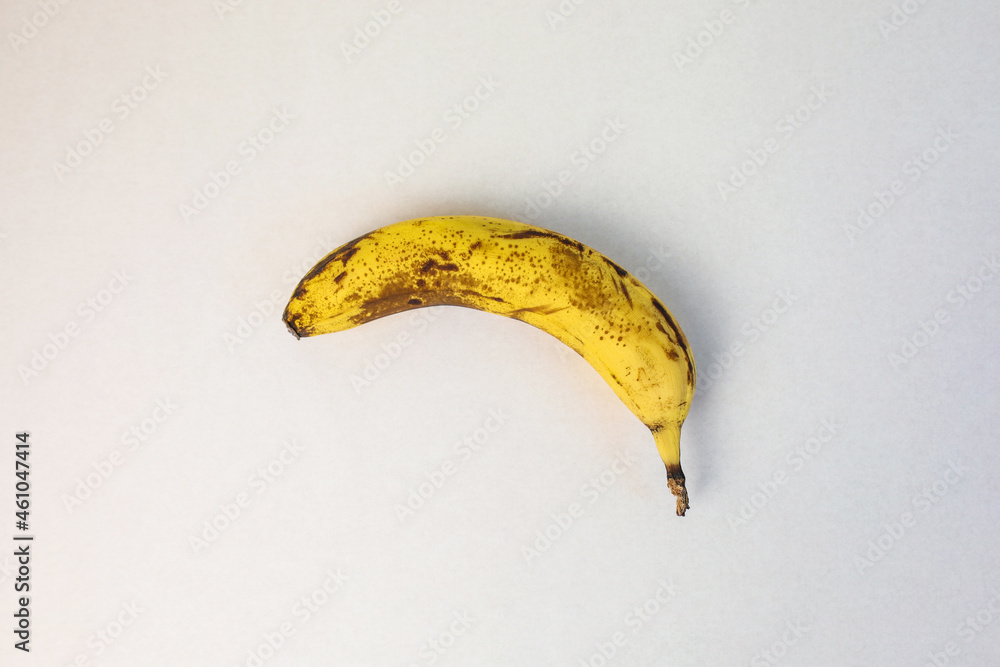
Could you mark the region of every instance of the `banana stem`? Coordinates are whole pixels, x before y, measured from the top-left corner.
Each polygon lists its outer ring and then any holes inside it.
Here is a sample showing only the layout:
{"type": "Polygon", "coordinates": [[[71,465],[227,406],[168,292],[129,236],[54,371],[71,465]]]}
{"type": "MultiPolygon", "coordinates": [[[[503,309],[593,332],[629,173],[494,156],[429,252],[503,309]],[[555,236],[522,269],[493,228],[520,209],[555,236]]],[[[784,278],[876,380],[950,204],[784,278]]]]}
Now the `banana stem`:
{"type": "Polygon", "coordinates": [[[670,465],[666,467],[667,473],[668,487],[676,498],[676,512],[678,516],[684,516],[686,511],[690,506],[687,491],[685,485],[685,478],[679,464],[672,469],[670,465]]]}
{"type": "Polygon", "coordinates": [[[668,487],[676,499],[676,512],[678,516],[683,516],[690,505],[685,484],[685,477],[680,464],[680,424],[675,423],[651,429],[658,450],[666,468],[668,487]]]}

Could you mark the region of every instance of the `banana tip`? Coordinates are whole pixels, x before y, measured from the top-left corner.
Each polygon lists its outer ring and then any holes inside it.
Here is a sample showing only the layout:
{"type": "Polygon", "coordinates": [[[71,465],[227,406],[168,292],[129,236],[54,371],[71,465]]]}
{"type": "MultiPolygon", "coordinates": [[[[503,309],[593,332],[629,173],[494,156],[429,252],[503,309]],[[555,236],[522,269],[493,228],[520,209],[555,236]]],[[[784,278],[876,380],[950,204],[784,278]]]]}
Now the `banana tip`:
{"type": "Polygon", "coordinates": [[[284,321],[288,330],[297,340],[301,338],[300,334],[290,322],[286,319],[284,321]]]}

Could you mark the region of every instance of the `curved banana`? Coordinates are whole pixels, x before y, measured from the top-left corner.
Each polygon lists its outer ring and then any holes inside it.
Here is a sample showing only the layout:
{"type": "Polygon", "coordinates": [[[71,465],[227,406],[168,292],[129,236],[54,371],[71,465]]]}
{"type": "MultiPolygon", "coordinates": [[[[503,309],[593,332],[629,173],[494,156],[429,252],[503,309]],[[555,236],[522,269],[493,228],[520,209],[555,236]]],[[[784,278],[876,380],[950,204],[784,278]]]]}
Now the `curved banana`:
{"type": "Polygon", "coordinates": [[[660,301],[633,276],[602,254],[568,237],[527,224],[485,217],[451,216],[408,220],[372,231],[331,252],[306,274],[295,290],[282,317],[296,338],[345,330],[385,316],[417,308],[438,305],[462,306],[518,319],[550,333],[580,354],[600,373],[627,407],[650,429],[666,469],[669,488],[677,498],[677,514],[683,516],[689,505],[680,459],[680,428],[688,413],[695,387],[695,363],[683,332],[660,301]]]}

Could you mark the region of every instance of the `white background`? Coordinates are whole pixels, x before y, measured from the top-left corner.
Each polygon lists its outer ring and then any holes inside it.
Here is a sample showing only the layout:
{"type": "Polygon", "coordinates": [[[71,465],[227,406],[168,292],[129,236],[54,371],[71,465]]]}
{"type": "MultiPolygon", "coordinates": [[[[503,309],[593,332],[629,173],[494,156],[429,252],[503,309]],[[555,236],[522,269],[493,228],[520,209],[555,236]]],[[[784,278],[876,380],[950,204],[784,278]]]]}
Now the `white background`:
{"type": "Polygon", "coordinates": [[[997,481],[999,276],[998,9],[989,1],[708,2],[411,2],[279,3],[15,1],[3,8],[0,239],[2,298],[0,599],[3,665],[987,665],[1000,661],[1000,495],[997,481]],[[279,318],[296,280],[326,252],[378,226],[415,217],[457,212],[529,221],[577,238],[638,274],[669,307],[687,334],[699,365],[699,388],[681,440],[692,510],[678,519],[651,436],[583,360],[534,328],[471,310],[440,308],[393,316],[352,331],[296,342],[279,318]],[[14,433],[31,432],[31,654],[13,650],[14,433]],[[424,505],[401,517],[400,508],[422,490],[424,505]]]}

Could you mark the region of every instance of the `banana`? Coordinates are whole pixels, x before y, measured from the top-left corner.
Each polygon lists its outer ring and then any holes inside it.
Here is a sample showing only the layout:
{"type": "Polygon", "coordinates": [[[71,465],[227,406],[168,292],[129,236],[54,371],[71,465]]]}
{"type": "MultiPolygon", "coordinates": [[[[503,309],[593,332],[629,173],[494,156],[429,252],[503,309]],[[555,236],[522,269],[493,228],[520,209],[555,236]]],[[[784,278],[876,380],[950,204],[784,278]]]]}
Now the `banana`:
{"type": "Polygon", "coordinates": [[[696,379],[694,359],[683,333],[663,304],[639,281],[607,257],[573,239],[539,227],[500,219],[468,216],[446,216],[409,220],[377,229],[343,245],[318,262],[300,281],[284,311],[283,320],[297,338],[345,330],[391,314],[434,305],[462,306],[518,319],[549,333],[583,356],[602,376],[626,406],[650,429],[667,473],[668,487],[676,497],[677,514],[683,516],[689,505],[680,458],[680,430],[690,408],[696,379]]]}

